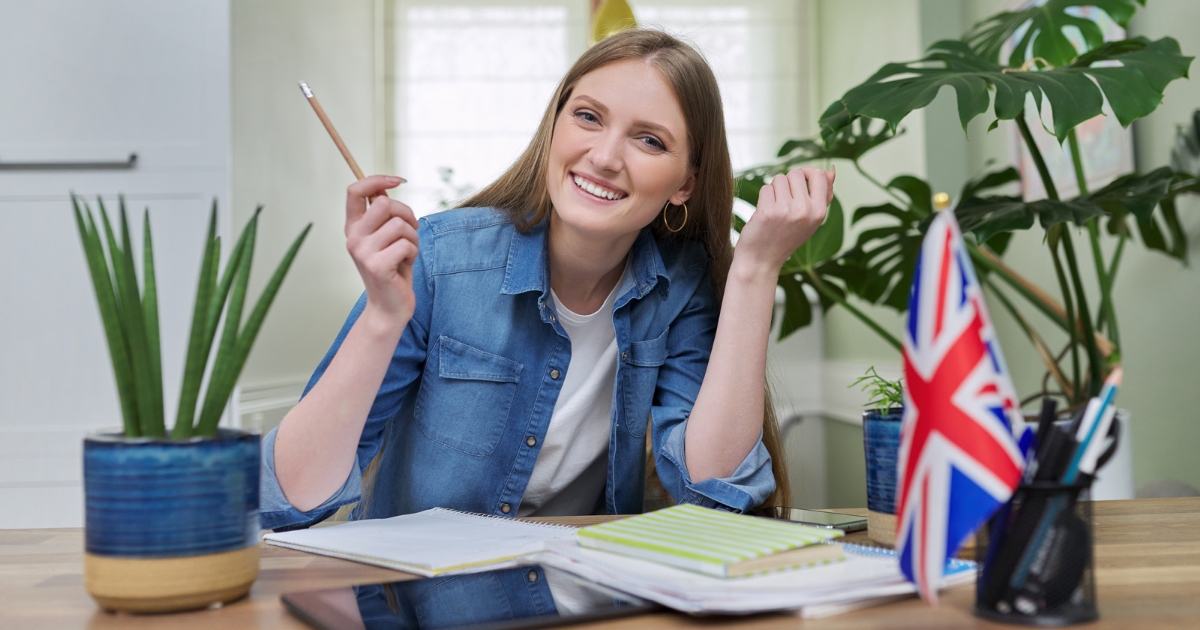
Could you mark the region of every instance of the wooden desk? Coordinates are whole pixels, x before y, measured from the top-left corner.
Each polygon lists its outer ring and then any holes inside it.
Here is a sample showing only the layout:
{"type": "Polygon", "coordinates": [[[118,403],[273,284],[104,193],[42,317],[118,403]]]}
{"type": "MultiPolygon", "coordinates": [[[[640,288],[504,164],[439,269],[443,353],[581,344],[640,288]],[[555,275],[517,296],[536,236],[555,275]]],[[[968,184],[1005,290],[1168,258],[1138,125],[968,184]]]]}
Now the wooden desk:
{"type": "MultiPolygon", "coordinates": [[[[78,529],[46,530],[0,530],[0,628],[68,630],[74,628],[306,628],[283,610],[278,597],[283,592],[406,579],[407,574],[270,546],[264,547],[261,574],[249,598],[221,609],[171,615],[142,617],[101,613],[82,588],[82,531],[78,529]]],[[[1101,502],[1095,503],[1096,569],[1101,620],[1086,628],[1200,628],[1200,498],[1101,502]]],[[[808,622],[779,614],[743,619],[695,619],[668,613],[649,615],[588,626],[592,628],[829,628],[890,628],[1004,627],[972,617],[973,587],[965,586],[942,592],[942,605],[935,610],[915,599],[808,622]]],[[[573,524],[596,522],[596,517],[548,519],[573,524]]]]}

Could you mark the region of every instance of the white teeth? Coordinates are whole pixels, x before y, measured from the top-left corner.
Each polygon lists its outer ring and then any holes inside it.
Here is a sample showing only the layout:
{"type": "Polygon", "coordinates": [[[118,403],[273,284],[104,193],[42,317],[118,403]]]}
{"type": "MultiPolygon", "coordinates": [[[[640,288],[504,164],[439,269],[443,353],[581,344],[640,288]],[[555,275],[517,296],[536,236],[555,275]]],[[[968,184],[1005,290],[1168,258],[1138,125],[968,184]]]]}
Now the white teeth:
{"type": "Polygon", "coordinates": [[[615,192],[609,191],[593,184],[579,176],[575,176],[574,181],[577,186],[595,196],[611,200],[615,200],[621,198],[620,194],[615,192]]]}

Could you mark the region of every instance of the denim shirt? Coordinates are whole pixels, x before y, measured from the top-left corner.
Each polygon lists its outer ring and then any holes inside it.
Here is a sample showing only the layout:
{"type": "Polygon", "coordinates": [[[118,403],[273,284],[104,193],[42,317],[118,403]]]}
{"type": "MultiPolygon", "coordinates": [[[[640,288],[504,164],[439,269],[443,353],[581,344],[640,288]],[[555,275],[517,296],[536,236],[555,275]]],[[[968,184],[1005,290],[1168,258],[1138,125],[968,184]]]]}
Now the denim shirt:
{"type": "MultiPolygon", "coordinates": [[[[378,454],[378,473],[352,518],[384,518],[439,506],[506,517],[516,516],[570,362],[571,342],[556,318],[550,293],[546,221],[520,233],[502,211],[473,208],[442,212],[419,220],[420,252],[412,272],[416,309],[396,348],[360,438],[355,465],[342,487],[321,505],[305,513],[293,508],[282,494],[274,469],[274,429],[264,437],[260,512],[264,528],[291,529],[312,525],[363,495],[363,472],[378,454]]],[[[705,373],[716,328],[716,309],[704,248],[696,242],[659,242],[647,227],[630,250],[630,269],[618,289],[612,315],[619,355],[613,398],[605,490],[593,512],[614,514],[642,512],[648,426],[659,479],[674,500],[741,512],[762,504],[775,488],[770,457],[760,439],[730,477],[693,483],[685,465],[684,436],[688,418],[705,373]]],[[[306,393],[320,378],[366,304],[362,296],[307,386],[306,393]]]]}

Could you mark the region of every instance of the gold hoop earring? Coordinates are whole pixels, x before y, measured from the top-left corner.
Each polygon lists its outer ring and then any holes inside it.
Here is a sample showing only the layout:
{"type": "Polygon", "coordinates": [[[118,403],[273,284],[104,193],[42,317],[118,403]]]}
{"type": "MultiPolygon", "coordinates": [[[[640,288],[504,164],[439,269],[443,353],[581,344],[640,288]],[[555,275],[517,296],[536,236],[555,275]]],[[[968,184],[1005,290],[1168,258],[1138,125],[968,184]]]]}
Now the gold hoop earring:
{"type": "Polygon", "coordinates": [[[677,233],[685,227],[688,219],[688,212],[686,203],[680,204],[683,208],[684,214],[683,220],[677,228],[672,228],[667,221],[666,212],[667,208],[671,205],[669,199],[663,209],[663,223],[667,230],[673,233],[677,233]]]}

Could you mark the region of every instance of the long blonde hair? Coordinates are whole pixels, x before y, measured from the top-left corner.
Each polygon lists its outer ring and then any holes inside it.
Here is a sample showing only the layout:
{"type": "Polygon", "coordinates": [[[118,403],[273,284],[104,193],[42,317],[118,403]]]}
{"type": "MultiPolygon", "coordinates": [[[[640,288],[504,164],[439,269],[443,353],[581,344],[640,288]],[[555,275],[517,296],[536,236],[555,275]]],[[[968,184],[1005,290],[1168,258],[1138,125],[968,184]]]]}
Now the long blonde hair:
{"type": "MultiPolygon", "coordinates": [[[[518,230],[526,230],[550,217],[552,206],[547,187],[548,159],[555,123],[578,81],[589,72],[620,60],[643,60],[658,69],[674,89],[688,129],[689,162],[695,173],[695,185],[689,200],[687,223],[677,233],[666,230],[661,215],[651,225],[659,241],[698,241],[704,244],[719,312],[733,253],[730,237],[733,201],[733,180],[722,105],[716,79],[706,61],[696,50],[665,32],[635,29],[617,33],[593,46],[578,59],[559,84],[528,147],[498,179],[462,203],[462,207],[493,207],[508,212],[518,230]]],[[[772,458],[776,489],[766,502],[768,506],[785,505],[791,498],[782,440],[769,390],[764,391],[764,443],[772,458]]]]}

